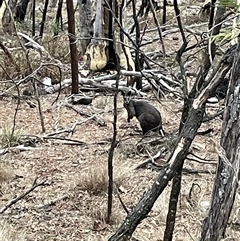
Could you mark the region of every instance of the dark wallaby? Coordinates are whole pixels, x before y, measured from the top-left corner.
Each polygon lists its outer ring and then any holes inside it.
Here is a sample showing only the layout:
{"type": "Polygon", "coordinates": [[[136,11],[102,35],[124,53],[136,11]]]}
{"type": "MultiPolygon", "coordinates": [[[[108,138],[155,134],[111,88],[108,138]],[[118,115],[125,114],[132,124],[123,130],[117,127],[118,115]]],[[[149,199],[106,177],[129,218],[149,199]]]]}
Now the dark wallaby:
{"type": "Polygon", "coordinates": [[[130,95],[128,94],[124,94],[123,92],[124,102],[124,106],[126,109],[128,113],[128,123],[135,115],[138,120],[142,129],[143,135],[150,131],[159,131],[159,133],[163,135],[162,122],[161,116],[159,111],[153,106],[147,102],[146,101],[138,100],[131,99],[130,95]]]}

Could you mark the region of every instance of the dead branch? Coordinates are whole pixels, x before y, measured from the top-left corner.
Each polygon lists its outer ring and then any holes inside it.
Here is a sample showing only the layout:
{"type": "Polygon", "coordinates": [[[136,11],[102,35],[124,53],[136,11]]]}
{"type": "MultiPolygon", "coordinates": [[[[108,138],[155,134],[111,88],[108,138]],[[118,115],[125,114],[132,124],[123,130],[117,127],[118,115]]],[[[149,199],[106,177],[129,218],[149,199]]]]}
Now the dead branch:
{"type": "Polygon", "coordinates": [[[21,37],[26,40],[26,43],[23,45],[27,48],[33,48],[37,50],[41,53],[43,52],[47,54],[47,56],[51,56],[50,55],[43,46],[39,44],[27,35],[23,33],[19,32],[17,32],[17,35],[21,37]]]}
{"type": "Polygon", "coordinates": [[[74,139],[67,138],[61,137],[45,136],[43,137],[42,138],[46,140],[47,139],[53,139],[57,140],[66,141],[65,143],[62,144],[75,145],[86,145],[86,143],[82,141],[74,139]]]}
{"type": "Polygon", "coordinates": [[[43,182],[37,183],[37,181],[38,177],[36,177],[33,183],[31,188],[30,188],[19,196],[11,200],[0,210],[0,214],[2,214],[9,208],[20,200],[22,199],[31,192],[35,189],[40,186],[48,186],[51,184],[47,183],[47,180],[41,181],[43,182]]]}
{"type": "Polygon", "coordinates": [[[152,0],[149,1],[151,9],[153,16],[154,21],[157,27],[158,32],[160,41],[162,46],[163,58],[164,64],[166,68],[166,54],[164,40],[163,42],[162,30],[161,30],[159,22],[156,16],[156,14],[153,4],[152,0]]]}
{"type": "Polygon", "coordinates": [[[199,163],[206,164],[208,164],[217,165],[216,161],[210,159],[202,158],[198,156],[192,152],[189,152],[188,155],[192,155],[194,158],[190,158],[189,156],[185,159],[192,161],[195,161],[199,163]]]}
{"type": "Polygon", "coordinates": [[[65,129],[54,132],[47,134],[44,138],[57,135],[64,133],[68,133],[72,136],[77,126],[87,122],[88,121],[92,119],[97,118],[95,117],[99,114],[95,114],[93,115],[88,118],[84,120],[79,122],[75,122],[72,126],[71,128],[67,129],[65,129]]]}
{"type": "Polygon", "coordinates": [[[158,153],[156,155],[152,156],[136,167],[135,170],[139,169],[144,168],[149,164],[153,164],[154,165],[159,166],[159,164],[156,164],[155,160],[157,159],[161,156],[162,152],[160,151],[158,151],[158,153]]]}
{"type": "MultiPolygon", "coordinates": [[[[82,115],[90,117],[92,117],[92,119],[94,119],[100,126],[104,126],[106,125],[105,121],[97,117],[97,114],[93,115],[84,111],[81,110],[75,106],[72,105],[68,103],[63,104],[67,107],[72,109],[79,114],[82,115]]],[[[99,114],[102,112],[98,113],[99,114]]]]}
{"type": "Polygon", "coordinates": [[[115,183],[113,183],[118,197],[121,204],[125,212],[128,214],[129,212],[121,197],[119,192],[118,188],[115,183]]]}
{"type": "MultiPolygon", "coordinates": [[[[141,72],[135,71],[131,71],[121,70],[119,74],[124,76],[139,77],[144,77],[150,79],[155,82],[158,87],[160,86],[164,89],[172,93],[178,92],[175,89],[170,86],[171,84],[176,85],[181,87],[181,85],[177,82],[170,78],[159,73],[159,70],[154,71],[154,70],[148,71],[150,70],[142,70],[141,72]]],[[[84,86],[90,86],[98,88],[107,89],[115,91],[116,87],[116,74],[115,74],[110,75],[108,74],[103,76],[94,78],[84,78],[79,76],[79,85],[84,86]]],[[[65,88],[71,85],[72,81],[71,79],[66,79],[62,81],[61,86],[59,82],[59,84],[48,86],[47,90],[45,90],[49,93],[53,93],[60,90],[61,88],[65,88]]],[[[122,91],[127,92],[131,90],[137,91],[135,88],[126,86],[126,81],[123,76],[123,78],[120,78],[119,83],[119,90],[122,91]]],[[[146,80],[144,84],[147,84],[146,80]]]]}
{"type": "Polygon", "coordinates": [[[63,200],[68,198],[70,196],[66,194],[62,196],[52,200],[48,201],[49,202],[45,204],[41,204],[34,207],[35,209],[39,209],[44,208],[50,206],[56,205],[56,203],[63,200]]]}
{"type": "Polygon", "coordinates": [[[19,152],[24,151],[30,151],[38,149],[39,148],[31,147],[25,147],[24,145],[20,145],[18,146],[12,147],[1,149],[0,150],[0,155],[3,155],[10,152],[16,152],[14,151],[18,152],[21,151],[19,152]]]}

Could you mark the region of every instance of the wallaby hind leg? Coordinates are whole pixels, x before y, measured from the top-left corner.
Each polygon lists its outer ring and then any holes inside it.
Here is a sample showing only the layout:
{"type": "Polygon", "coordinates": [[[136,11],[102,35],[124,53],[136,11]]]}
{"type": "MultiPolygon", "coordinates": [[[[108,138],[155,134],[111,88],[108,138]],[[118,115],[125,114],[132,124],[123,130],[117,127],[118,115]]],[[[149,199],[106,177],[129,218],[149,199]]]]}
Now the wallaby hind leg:
{"type": "Polygon", "coordinates": [[[143,134],[145,134],[150,131],[154,131],[155,132],[159,130],[159,128],[162,128],[161,117],[152,113],[145,113],[141,115],[138,118],[139,121],[143,132],[143,134]]]}

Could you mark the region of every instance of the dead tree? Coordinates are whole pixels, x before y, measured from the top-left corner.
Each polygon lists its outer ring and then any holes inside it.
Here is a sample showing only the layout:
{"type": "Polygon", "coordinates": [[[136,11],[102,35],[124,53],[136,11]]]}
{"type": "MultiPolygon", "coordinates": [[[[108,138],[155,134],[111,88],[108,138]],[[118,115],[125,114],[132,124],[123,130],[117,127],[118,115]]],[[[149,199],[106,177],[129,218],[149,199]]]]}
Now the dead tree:
{"type": "Polygon", "coordinates": [[[33,38],[35,35],[35,18],[36,14],[35,14],[36,0],[33,0],[32,9],[32,34],[33,38]]]}
{"type": "Polygon", "coordinates": [[[84,55],[86,51],[87,47],[90,42],[93,32],[93,28],[92,9],[92,5],[91,0],[78,0],[79,8],[79,14],[80,20],[79,18],[80,24],[80,32],[79,30],[80,35],[80,39],[81,49],[80,51],[81,55],[84,55]]]}
{"type": "Polygon", "coordinates": [[[15,19],[20,22],[23,22],[25,17],[29,1],[30,0],[21,0],[17,5],[16,10],[15,19]]]}
{"type": "MultiPolygon", "coordinates": [[[[144,62],[140,60],[143,60],[143,58],[139,52],[141,43],[140,34],[140,29],[139,22],[137,17],[137,13],[135,3],[135,1],[133,0],[132,1],[133,17],[135,26],[136,28],[136,46],[137,48],[135,50],[135,70],[137,71],[141,71],[143,67],[144,62]]],[[[132,85],[131,83],[132,87],[135,82],[136,84],[136,88],[138,89],[142,89],[142,76],[138,77],[132,77],[132,85]]]]}
{"type": "Polygon", "coordinates": [[[73,4],[73,0],[67,0],[67,6],[68,24],[68,30],[70,47],[71,63],[72,82],[72,94],[76,94],[79,93],[78,82],[78,63],[77,50],[76,43],[75,28],[74,9],[73,4]]]}
{"type": "Polygon", "coordinates": [[[44,8],[43,11],[42,20],[40,26],[40,31],[39,36],[43,37],[41,36],[43,36],[44,27],[46,19],[47,12],[49,1],[50,0],[45,0],[44,8]]]}
{"type": "Polygon", "coordinates": [[[59,24],[61,20],[61,28],[62,30],[62,10],[63,0],[59,0],[58,5],[56,16],[55,23],[54,36],[57,36],[59,32],[59,26],[60,24],[59,24]]]}
{"type": "MultiPolygon", "coordinates": [[[[169,204],[169,208],[166,222],[166,226],[164,236],[164,241],[171,241],[173,236],[178,200],[181,188],[181,183],[182,171],[183,165],[177,171],[175,176],[172,182],[172,188],[170,196],[169,204]]],[[[211,41],[209,45],[208,45],[203,53],[204,59],[203,67],[201,72],[197,78],[196,83],[198,84],[198,88],[202,86],[206,85],[205,78],[211,66],[211,63],[215,56],[216,46],[215,42],[211,41]]],[[[182,69],[181,72],[183,76],[182,77],[184,81],[184,90],[183,88],[184,96],[184,108],[182,113],[182,117],[180,123],[179,132],[181,132],[183,125],[185,121],[194,98],[197,94],[197,86],[194,86],[188,95],[188,89],[186,81],[184,74],[184,69],[182,69]]],[[[181,25],[180,11],[179,11],[177,2],[178,1],[174,0],[174,5],[175,13],[177,17],[179,28],[182,34],[183,43],[182,47],[178,51],[176,59],[181,67],[182,63],[181,57],[187,46],[186,38],[181,25]]],[[[219,18],[220,12],[222,15],[222,9],[218,7],[215,23],[214,20],[214,5],[211,9],[211,14],[209,18],[209,25],[208,23],[209,32],[212,28],[214,23],[218,26],[220,25],[220,27],[213,28],[212,35],[218,34],[221,28],[221,24],[222,19],[219,18]]],[[[223,64],[222,67],[224,69],[222,79],[224,77],[231,67],[232,63],[227,63],[227,70],[223,64]]],[[[216,88],[212,89],[212,93],[216,90],[214,89],[216,88]]],[[[222,62],[225,62],[224,58],[222,62]]]]}
{"type": "Polygon", "coordinates": [[[225,103],[225,109],[221,139],[221,144],[219,152],[219,159],[218,168],[216,176],[212,198],[211,207],[208,216],[204,221],[200,241],[218,241],[224,238],[225,232],[234,202],[239,179],[239,171],[240,155],[239,151],[240,145],[240,35],[238,38],[238,45],[235,53],[233,67],[228,91],[227,100],[225,103]]]}

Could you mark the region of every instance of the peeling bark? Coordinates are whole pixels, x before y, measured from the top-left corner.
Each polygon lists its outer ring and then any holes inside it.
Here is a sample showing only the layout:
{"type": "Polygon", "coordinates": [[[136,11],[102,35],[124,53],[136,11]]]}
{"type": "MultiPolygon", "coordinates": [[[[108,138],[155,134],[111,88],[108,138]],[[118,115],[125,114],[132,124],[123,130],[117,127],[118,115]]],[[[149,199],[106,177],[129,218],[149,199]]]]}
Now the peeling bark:
{"type": "Polygon", "coordinates": [[[90,42],[86,49],[87,63],[86,63],[90,70],[94,71],[101,70],[105,67],[107,63],[108,58],[107,60],[106,49],[107,45],[106,41],[103,40],[103,11],[102,0],[97,0],[96,5],[96,14],[94,24],[93,33],[93,37],[90,42]]]}

